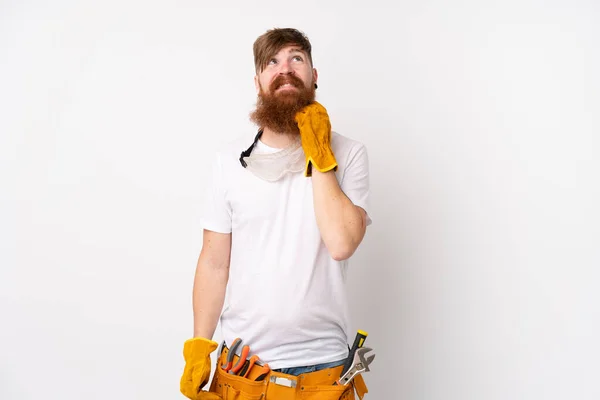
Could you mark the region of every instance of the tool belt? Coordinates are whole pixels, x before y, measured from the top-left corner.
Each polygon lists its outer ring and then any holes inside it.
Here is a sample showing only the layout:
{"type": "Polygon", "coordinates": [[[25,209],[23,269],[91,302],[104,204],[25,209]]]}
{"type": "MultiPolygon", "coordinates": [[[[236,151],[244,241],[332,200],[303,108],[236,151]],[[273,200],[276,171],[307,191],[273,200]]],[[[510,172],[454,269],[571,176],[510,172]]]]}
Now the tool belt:
{"type": "MultiPolygon", "coordinates": [[[[215,373],[209,391],[219,394],[224,400],[355,400],[354,390],[361,400],[368,391],[361,374],[357,375],[348,385],[333,385],[340,377],[343,367],[341,366],[303,374],[296,376],[270,370],[262,380],[256,381],[263,370],[261,366],[255,364],[250,370],[246,377],[230,374],[220,367],[227,362],[228,349],[225,345],[217,361],[215,373]]],[[[233,359],[235,365],[240,357],[235,355],[233,359]]]]}

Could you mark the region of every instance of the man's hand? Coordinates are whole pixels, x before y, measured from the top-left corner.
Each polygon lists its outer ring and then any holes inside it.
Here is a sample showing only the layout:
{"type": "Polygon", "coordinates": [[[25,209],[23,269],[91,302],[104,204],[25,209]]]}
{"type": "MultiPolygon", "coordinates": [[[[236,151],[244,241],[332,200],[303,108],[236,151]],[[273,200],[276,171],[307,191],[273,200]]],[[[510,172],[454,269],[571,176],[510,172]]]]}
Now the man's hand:
{"type": "Polygon", "coordinates": [[[316,168],[319,172],[325,172],[337,169],[337,163],[331,147],[331,126],[328,114],[325,108],[319,102],[315,102],[305,107],[296,114],[295,119],[299,127],[302,146],[306,157],[306,161],[305,176],[312,176],[312,167],[316,168]]]}
{"type": "Polygon", "coordinates": [[[207,383],[209,379],[211,370],[211,363],[210,354],[219,346],[214,341],[202,338],[195,338],[187,340],[184,344],[183,354],[186,363],[180,383],[180,392],[192,400],[222,400],[222,397],[214,393],[204,391],[200,391],[207,383]]]}

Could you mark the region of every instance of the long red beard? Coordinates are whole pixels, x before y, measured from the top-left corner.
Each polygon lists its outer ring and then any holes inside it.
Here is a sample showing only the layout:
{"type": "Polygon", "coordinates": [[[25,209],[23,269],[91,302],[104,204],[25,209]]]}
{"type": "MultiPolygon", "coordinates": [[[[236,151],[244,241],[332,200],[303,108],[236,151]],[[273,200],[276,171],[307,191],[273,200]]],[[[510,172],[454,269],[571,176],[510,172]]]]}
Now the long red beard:
{"type": "Polygon", "coordinates": [[[256,108],[250,115],[250,119],[262,128],[268,128],[279,133],[299,133],[297,125],[294,119],[296,113],[306,106],[315,101],[315,90],[313,86],[307,88],[299,78],[293,75],[280,75],[271,83],[268,94],[261,89],[259,93],[256,108]],[[296,87],[299,91],[286,91],[279,93],[275,93],[276,89],[286,83],[290,83],[296,87]]]}

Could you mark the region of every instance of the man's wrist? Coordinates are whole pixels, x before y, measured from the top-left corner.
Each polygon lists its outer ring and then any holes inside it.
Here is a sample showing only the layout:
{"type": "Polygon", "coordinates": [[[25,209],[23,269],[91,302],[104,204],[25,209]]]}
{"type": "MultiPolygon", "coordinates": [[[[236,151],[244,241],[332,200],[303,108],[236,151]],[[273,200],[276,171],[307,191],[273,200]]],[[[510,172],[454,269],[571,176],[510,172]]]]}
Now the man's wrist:
{"type": "Polygon", "coordinates": [[[195,328],[193,335],[194,338],[202,338],[212,340],[212,333],[205,331],[207,330],[198,329],[196,330],[195,328]]]}
{"type": "Polygon", "coordinates": [[[335,176],[336,172],[332,169],[324,172],[319,171],[318,169],[313,166],[312,170],[311,171],[311,177],[315,179],[322,180],[328,180],[335,179],[337,183],[337,180],[335,176]]]}

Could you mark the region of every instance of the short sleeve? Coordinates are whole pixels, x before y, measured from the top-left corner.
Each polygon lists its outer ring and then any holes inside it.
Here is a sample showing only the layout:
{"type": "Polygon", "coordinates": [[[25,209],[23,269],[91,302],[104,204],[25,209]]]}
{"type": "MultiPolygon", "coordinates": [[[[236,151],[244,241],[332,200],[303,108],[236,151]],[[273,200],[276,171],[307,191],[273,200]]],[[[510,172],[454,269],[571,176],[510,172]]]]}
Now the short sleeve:
{"type": "Polygon", "coordinates": [[[349,155],[347,165],[345,169],[340,187],[353,204],[362,208],[367,212],[367,225],[371,225],[369,197],[370,191],[369,168],[369,161],[366,147],[362,143],[360,145],[353,147],[349,155]]]}
{"type": "Polygon", "coordinates": [[[220,155],[218,153],[214,158],[211,168],[211,174],[208,181],[208,185],[205,188],[205,196],[204,207],[202,211],[201,224],[204,229],[220,233],[231,233],[232,227],[232,213],[230,205],[226,197],[226,181],[224,178],[223,169],[220,155]]]}

